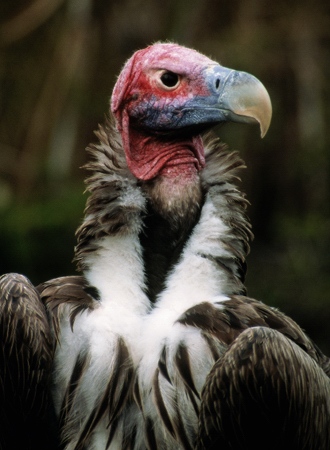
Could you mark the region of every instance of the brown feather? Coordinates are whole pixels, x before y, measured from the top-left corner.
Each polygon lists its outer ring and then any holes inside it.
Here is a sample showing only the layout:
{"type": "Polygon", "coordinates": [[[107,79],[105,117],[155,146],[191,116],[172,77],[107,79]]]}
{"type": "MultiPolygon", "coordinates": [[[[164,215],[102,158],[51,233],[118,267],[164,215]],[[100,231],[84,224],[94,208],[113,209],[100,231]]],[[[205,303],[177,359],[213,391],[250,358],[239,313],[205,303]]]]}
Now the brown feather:
{"type": "Polygon", "coordinates": [[[0,323],[1,349],[4,355],[3,366],[1,366],[1,383],[7,383],[7,373],[11,380],[11,384],[19,394],[27,412],[32,411],[36,408],[42,410],[44,406],[43,401],[44,394],[41,388],[46,388],[51,371],[54,348],[49,325],[45,309],[40,300],[38,293],[26,277],[16,274],[8,274],[0,277],[0,323]],[[39,391],[37,402],[36,398],[37,393],[27,387],[29,386],[39,391]]]}
{"type": "Polygon", "coordinates": [[[295,322],[277,309],[270,307],[261,302],[247,297],[239,296],[231,296],[230,300],[216,304],[204,302],[186,311],[178,320],[179,323],[201,329],[205,335],[212,336],[229,346],[238,336],[241,333],[248,328],[259,326],[271,328],[281,332],[285,336],[292,340],[311,356],[320,366],[325,365],[328,360],[295,322]]]}
{"type": "Polygon", "coordinates": [[[196,450],[237,449],[269,449],[288,448],[298,450],[327,450],[330,445],[330,430],[328,425],[330,416],[330,381],[316,362],[308,354],[278,331],[262,327],[256,327],[244,331],[232,344],[227,351],[214,366],[208,377],[203,390],[200,420],[200,429],[196,450]]]}
{"type": "Polygon", "coordinates": [[[52,402],[50,396],[50,387],[54,349],[54,344],[45,308],[40,299],[39,294],[27,278],[18,274],[13,273],[0,276],[0,420],[1,424],[0,447],[7,450],[18,448],[23,440],[26,449],[40,450],[47,435],[50,450],[56,447],[56,430],[52,428],[53,412],[52,402]],[[19,423],[19,433],[17,428],[19,423]]]}
{"type": "Polygon", "coordinates": [[[41,284],[36,287],[40,295],[42,301],[45,305],[47,309],[51,319],[55,336],[58,341],[60,330],[60,317],[65,306],[69,306],[70,310],[70,320],[71,328],[73,328],[76,316],[86,310],[92,311],[98,304],[97,297],[98,299],[97,290],[89,285],[85,278],[81,276],[69,276],[65,277],[61,277],[50,280],[41,284]]]}
{"type": "MultiPolygon", "coordinates": [[[[74,449],[81,450],[85,449],[89,442],[93,432],[102,419],[106,418],[107,422],[108,436],[107,449],[110,445],[115,433],[118,423],[118,419],[126,404],[132,398],[133,380],[134,382],[133,367],[128,350],[124,341],[120,337],[117,342],[116,352],[114,358],[115,363],[114,370],[109,372],[107,383],[104,390],[95,400],[93,409],[83,424],[77,423],[75,419],[75,411],[73,407],[75,396],[75,391],[79,389],[79,383],[84,375],[84,369],[88,367],[89,354],[78,356],[76,364],[74,368],[75,375],[71,377],[62,405],[61,416],[62,420],[61,427],[62,443],[70,442],[71,437],[76,434],[79,436],[74,449]]],[[[126,430],[128,434],[131,430],[126,430]]]]}
{"type": "Polygon", "coordinates": [[[91,161],[83,167],[93,173],[86,181],[87,189],[90,193],[86,204],[84,220],[76,232],[77,240],[75,251],[75,258],[79,270],[85,269],[85,257],[98,248],[98,242],[102,237],[124,233],[130,230],[140,230],[140,217],[145,207],[145,201],[141,192],[137,185],[137,180],[128,169],[123,151],[120,135],[114,125],[112,120],[108,119],[104,126],[99,126],[99,130],[95,133],[99,140],[99,144],[92,144],[86,149],[92,157],[91,161]],[[127,196],[131,197],[128,202],[127,196]]]}

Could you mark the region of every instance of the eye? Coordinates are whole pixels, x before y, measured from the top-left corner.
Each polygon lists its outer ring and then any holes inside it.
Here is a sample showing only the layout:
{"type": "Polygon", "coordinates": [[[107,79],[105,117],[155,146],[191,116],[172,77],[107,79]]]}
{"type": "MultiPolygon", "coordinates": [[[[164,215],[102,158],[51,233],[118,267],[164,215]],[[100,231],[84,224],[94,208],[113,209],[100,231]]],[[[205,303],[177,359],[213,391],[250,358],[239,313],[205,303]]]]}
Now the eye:
{"type": "Polygon", "coordinates": [[[164,71],[160,77],[161,82],[163,85],[163,86],[169,90],[175,89],[175,88],[179,85],[180,79],[179,75],[173,72],[169,71],[164,71]]]}

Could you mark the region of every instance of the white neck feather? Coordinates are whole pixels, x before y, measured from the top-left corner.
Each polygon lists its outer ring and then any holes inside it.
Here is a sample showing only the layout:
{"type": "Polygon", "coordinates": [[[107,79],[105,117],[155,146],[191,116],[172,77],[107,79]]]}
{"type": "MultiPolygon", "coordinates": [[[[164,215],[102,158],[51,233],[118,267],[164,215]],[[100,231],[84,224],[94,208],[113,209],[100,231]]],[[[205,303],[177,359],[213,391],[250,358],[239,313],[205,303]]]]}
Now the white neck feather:
{"type": "Polygon", "coordinates": [[[98,249],[86,257],[87,269],[85,275],[87,279],[92,286],[96,286],[100,294],[101,302],[103,306],[113,308],[116,304],[116,308],[125,309],[129,309],[131,313],[141,314],[145,314],[149,307],[149,301],[144,291],[145,290],[143,265],[141,245],[135,233],[131,233],[120,236],[108,236],[103,238],[98,244],[98,249]]]}
{"type": "Polygon", "coordinates": [[[220,272],[219,269],[213,261],[203,255],[208,254],[215,258],[229,256],[229,252],[224,247],[220,238],[231,230],[216,213],[216,209],[209,197],[203,207],[201,217],[184,249],[181,259],[172,272],[167,281],[165,290],[161,295],[157,303],[157,308],[166,308],[176,312],[176,314],[181,314],[189,308],[203,301],[210,301],[211,298],[224,294],[226,290],[227,278],[225,274],[220,272]]]}

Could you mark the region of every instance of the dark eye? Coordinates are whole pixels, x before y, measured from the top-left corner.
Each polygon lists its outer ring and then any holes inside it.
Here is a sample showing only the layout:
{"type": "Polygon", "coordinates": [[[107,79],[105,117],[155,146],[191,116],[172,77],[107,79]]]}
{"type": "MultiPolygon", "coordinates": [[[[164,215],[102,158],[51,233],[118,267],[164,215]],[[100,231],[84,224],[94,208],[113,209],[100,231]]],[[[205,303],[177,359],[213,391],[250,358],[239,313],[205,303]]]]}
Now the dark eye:
{"type": "Polygon", "coordinates": [[[179,77],[177,74],[170,71],[165,71],[160,77],[162,84],[168,88],[174,88],[178,85],[179,81],[179,77]]]}

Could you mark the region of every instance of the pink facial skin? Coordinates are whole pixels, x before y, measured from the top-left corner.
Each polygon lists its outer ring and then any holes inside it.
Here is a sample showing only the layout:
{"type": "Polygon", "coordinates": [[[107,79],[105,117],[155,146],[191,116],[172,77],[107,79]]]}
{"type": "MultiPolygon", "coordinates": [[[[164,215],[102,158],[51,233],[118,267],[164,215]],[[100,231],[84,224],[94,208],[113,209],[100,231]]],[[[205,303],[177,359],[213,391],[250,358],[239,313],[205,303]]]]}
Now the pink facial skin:
{"type": "Polygon", "coordinates": [[[138,51],[129,59],[116,83],[113,93],[111,108],[117,120],[117,125],[122,137],[126,157],[129,168],[138,179],[149,180],[160,174],[164,176],[174,176],[180,172],[182,175],[193,176],[205,166],[204,150],[201,137],[197,135],[163,134],[159,135],[157,131],[175,124],[175,119],[180,120],[180,114],[186,103],[197,97],[206,97],[211,93],[205,81],[204,70],[217,63],[195,51],[173,44],[156,44],[143,50],[138,51]],[[169,71],[179,75],[179,85],[173,89],[167,88],[160,82],[160,76],[164,71],[169,71]]]}

